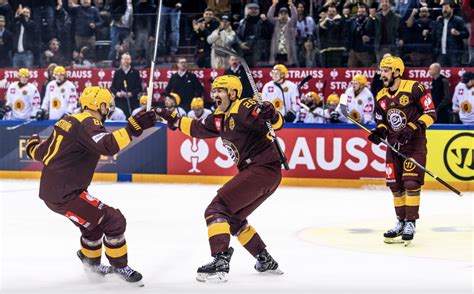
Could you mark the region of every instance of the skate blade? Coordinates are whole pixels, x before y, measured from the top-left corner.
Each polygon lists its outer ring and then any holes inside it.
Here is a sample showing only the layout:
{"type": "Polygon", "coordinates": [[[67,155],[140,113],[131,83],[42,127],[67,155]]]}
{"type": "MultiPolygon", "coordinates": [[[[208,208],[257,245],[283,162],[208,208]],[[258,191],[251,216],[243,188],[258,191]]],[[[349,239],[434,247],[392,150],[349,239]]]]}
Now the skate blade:
{"type": "Polygon", "coordinates": [[[411,240],[404,240],[403,242],[405,247],[409,246],[411,244],[411,240]]]}
{"type": "Polygon", "coordinates": [[[201,273],[197,273],[196,280],[199,282],[221,283],[227,282],[228,280],[227,273],[223,272],[219,272],[215,274],[201,273]]]}
{"type": "Polygon", "coordinates": [[[91,266],[84,264],[83,265],[83,269],[86,277],[89,281],[94,282],[99,282],[104,281],[105,276],[111,273],[105,274],[101,273],[93,270],[91,266]]]}
{"type": "Polygon", "coordinates": [[[145,283],[144,285],[143,279],[135,282],[130,282],[124,279],[121,275],[116,273],[113,273],[107,276],[111,276],[111,279],[117,281],[115,280],[119,280],[122,283],[131,287],[144,287],[145,283]]]}
{"type": "Polygon", "coordinates": [[[389,238],[385,237],[384,239],[384,243],[389,244],[399,244],[403,243],[403,241],[397,237],[393,238],[389,238]]]}
{"type": "Polygon", "coordinates": [[[269,275],[282,275],[285,273],[280,269],[278,268],[274,270],[269,270],[262,272],[259,273],[266,275],[264,274],[269,275]]]}

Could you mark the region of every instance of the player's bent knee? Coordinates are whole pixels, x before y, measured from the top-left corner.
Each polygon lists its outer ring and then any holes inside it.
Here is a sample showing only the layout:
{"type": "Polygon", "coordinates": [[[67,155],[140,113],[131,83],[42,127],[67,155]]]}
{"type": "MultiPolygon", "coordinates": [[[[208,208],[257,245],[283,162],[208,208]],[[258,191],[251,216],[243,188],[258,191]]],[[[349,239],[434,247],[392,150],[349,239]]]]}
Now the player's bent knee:
{"type": "Polygon", "coordinates": [[[389,187],[392,193],[395,197],[400,196],[401,196],[405,193],[405,189],[404,187],[397,184],[392,184],[394,185],[390,185],[389,187]]]}
{"type": "Polygon", "coordinates": [[[122,213],[121,213],[119,209],[116,209],[111,207],[107,207],[106,210],[104,217],[100,225],[107,236],[117,236],[121,235],[125,232],[126,228],[126,220],[122,213]]]}
{"type": "Polygon", "coordinates": [[[418,195],[420,194],[421,186],[420,182],[416,181],[412,181],[410,180],[408,181],[404,181],[404,186],[406,190],[408,195],[418,195]]]}
{"type": "Polygon", "coordinates": [[[219,200],[215,200],[211,202],[211,203],[206,209],[204,215],[206,222],[208,225],[212,223],[221,222],[228,222],[229,217],[228,216],[226,212],[227,208],[225,204],[221,201],[219,200]]]}

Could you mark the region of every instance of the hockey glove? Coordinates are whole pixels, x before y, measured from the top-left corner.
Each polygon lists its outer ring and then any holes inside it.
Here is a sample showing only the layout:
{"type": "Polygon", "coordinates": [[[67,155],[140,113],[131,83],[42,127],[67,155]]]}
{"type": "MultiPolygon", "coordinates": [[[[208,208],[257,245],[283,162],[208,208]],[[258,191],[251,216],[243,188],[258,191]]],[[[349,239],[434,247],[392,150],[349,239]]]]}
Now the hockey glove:
{"type": "Polygon", "coordinates": [[[330,114],[330,122],[332,123],[336,123],[340,122],[339,117],[340,114],[336,111],[332,111],[330,114]]]}
{"type": "Polygon", "coordinates": [[[44,109],[39,109],[36,114],[36,119],[39,121],[45,120],[46,118],[46,113],[44,109]]]}
{"type": "Polygon", "coordinates": [[[2,108],[0,108],[0,119],[4,119],[3,118],[6,114],[7,113],[11,111],[11,107],[9,106],[5,106],[2,108]]]}
{"type": "Polygon", "coordinates": [[[371,132],[369,136],[368,135],[368,140],[377,145],[381,143],[381,139],[385,139],[387,136],[387,129],[384,127],[380,126],[375,129],[371,130],[371,132]]]}
{"type": "Polygon", "coordinates": [[[295,121],[296,116],[294,112],[290,110],[290,111],[287,112],[284,117],[285,121],[286,122],[290,122],[290,123],[295,121]]]}
{"type": "Polygon", "coordinates": [[[398,136],[398,140],[401,144],[405,144],[415,135],[420,133],[425,129],[425,125],[421,122],[419,121],[415,121],[417,122],[410,122],[400,131],[398,136]]]}
{"type": "Polygon", "coordinates": [[[128,118],[128,122],[127,127],[130,132],[132,136],[138,137],[142,134],[143,130],[150,128],[154,126],[156,121],[156,115],[154,111],[150,111],[146,112],[144,111],[140,111],[140,112],[128,118]]]}
{"type": "Polygon", "coordinates": [[[26,153],[28,157],[34,160],[34,158],[32,152],[36,146],[40,144],[41,142],[41,140],[38,134],[33,134],[28,140],[26,144],[26,153]]]}
{"type": "Polygon", "coordinates": [[[258,106],[260,109],[258,116],[258,119],[267,120],[268,120],[273,124],[277,122],[279,118],[279,115],[277,111],[272,103],[267,101],[263,101],[262,105],[258,106]]]}
{"type": "Polygon", "coordinates": [[[175,130],[177,129],[176,125],[179,120],[180,116],[179,118],[177,111],[172,111],[168,109],[158,107],[154,109],[154,110],[157,115],[167,121],[168,128],[174,131],[175,130]]]}

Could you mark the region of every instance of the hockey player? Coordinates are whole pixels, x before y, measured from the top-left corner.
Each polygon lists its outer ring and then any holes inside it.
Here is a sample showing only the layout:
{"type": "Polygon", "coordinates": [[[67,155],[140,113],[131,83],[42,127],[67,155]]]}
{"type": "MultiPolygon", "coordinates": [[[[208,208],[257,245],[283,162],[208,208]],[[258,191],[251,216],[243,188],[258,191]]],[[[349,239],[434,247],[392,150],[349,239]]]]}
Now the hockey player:
{"type": "Polygon", "coordinates": [[[187,116],[194,119],[204,119],[209,115],[213,113],[209,110],[204,108],[204,103],[203,99],[199,97],[195,97],[191,102],[191,110],[189,111],[187,116]]]}
{"type": "Polygon", "coordinates": [[[85,89],[80,98],[82,113],[70,115],[56,122],[53,132],[46,141],[42,141],[38,135],[31,136],[26,145],[26,152],[29,157],[44,164],[41,176],[39,196],[49,209],[70,219],[81,231],[80,243],[81,247],[77,254],[87,270],[100,276],[115,272],[128,282],[139,284],[142,279],[142,275],[128,266],[127,251],[127,246],[125,238],[126,221],[120,210],[111,207],[89,194],[88,189],[98,162],[100,155],[113,155],[129,145],[133,137],[139,137],[144,129],[154,126],[156,119],[154,112],[141,112],[128,119],[127,126],[111,133],[107,132],[103,125],[113,99],[111,93],[103,88],[93,86],[85,89]],[[100,263],[102,254],[102,244],[105,244],[105,254],[111,265],[107,266],[100,263]]]}
{"type": "Polygon", "coordinates": [[[117,107],[116,107],[115,103],[112,103],[110,106],[109,113],[107,116],[106,121],[126,121],[127,119],[123,110],[117,107]]]}
{"type": "MultiPolygon", "coordinates": [[[[420,83],[415,81],[402,79],[404,64],[401,58],[389,56],[382,59],[380,63],[381,76],[384,87],[376,96],[376,120],[377,126],[368,137],[374,144],[379,144],[381,138],[387,138],[390,144],[396,145],[401,153],[415,160],[425,167],[427,150],[426,129],[433,124],[436,119],[436,114],[434,104],[430,95],[420,83]]],[[[386,243],[396,242],[395,238],[402,236],[402,240],[407,247],[415,235],[415,222],[419,217],[420,193],[424,180],[424,171],[409,161],[403,159],[389,148],[386,153],[386,178],[387,185],[393,193],[395,210],[398,220],[395,227],[384,233],[386,243]]]]}
{"type": "Polygon", "coordinates": [[[201,282],[214,279],[218,281],[227,281],[227,275],[233,250],[229,245],[231,235],[235,236],[248,252],[256,258],[255,269],[259,272],[282,274],[277,262],[273,259],[265,248],[266,246],[254,228],[248,224],[247,217],[276,190],[281,180],[281,164],[277,150],[267,136],[268,130],[265,123],[268,119],[272,123],[275,130],[279,130],[284,123],[281,115],[270,102],[264,102],[260,107],[255,100],[247,98],[239,99],[242,92],[242,85],[239,78],[231,75],[223,75],[215,79],[211,86],[211,95],[217,106],[216,111],[203,120],[197,120],[186,117],[179,117],[176,111],[172,112],[166,109],[156,108],[156,113],[167,121],[170,128],[178,128],[183,133],[195,138],[204,138],[221,137],[224,145],[240,171],[238,174],[217,191],[217,195],[207,208],[204,214],[206,223],[208,227],[208,235],[213,261],[198,268],[197,273],[197,280],[201,282]]]}
{"type": "Polygon", "coordinates": [[[474,108],[473,110],[474,102],[474,72],[465,72],[463,75],[462,80],[456,87],[454,91],[453,102],[453,112],[458,113],[460,121],[464,124],[474,124],[474,108]]]}
{"type": "Polygon", "coordinates": [[[171,111],[172,113],[175,109],[176,110],[179,116],[182,117],[186,117],[187,114],[183,108],[179,107],[181,100],[180,96],[176,93],[171,92],[170,94],[165,97],[165,108],[171,111]]]}
{"type": "Polygon", "coordinates": [[[311,91],[307,93],[301,97],[300,106],[301,106],[298,113],[298,121],[306,123],[324,123],[325,121],[324,115],[324,111],[321,104],[321,100],[319,96],[316,92],[311,91]]]}
{"type": "MultiPolygon", "coordinates": [[[[358,74],[353,77],[352,86],[347,89],[343,95],[347,95],[347,103],[349,115],[355,120],[363,124],[374,123],[374,99],[373,95],[368,87],[368,82],[366,77],[360,74],[358,74]]],[[[338,117],[340,121],[344,122],[353,123],[340,113],[338,117]]]]}
{"type": "Polygon", "coordinates": [[[324,111],[324,116],[328,122],[333,123],[338,123],[343,122],[339,119],[342,115],[341,111],[339,109],[339,105],[340,99],[338,95],[334,93],[332,93],[332,94],[328,96],[326,103],[327,108],[324,111]]]}
{"type": "Polygon", "coordinates": [[[147,100],[148,99],[146,95],[142,95],[139,100],[140,106],[136,108],[132,111],[132,116],[143,110],[146,110],[147,100]]]}
{"type": "Polygon", "coordinates": [[[272,102],[276,109],[283,115],[286,122],[294,122],[299,109],[298,102],[298,90],[296,84],[290,81],[286,80],[288,75],[288,69],[283,64],[276,64],[271,72],[272,80],[264,85],[262,92],[262,96],[264,101],[272,102]]]}
{"type": "Polygon", "coordinates": [[[19,81],[11,84],[8,88],[6,94],[6,104],[0,111],[0,120],[4,117],[7,119],[12,119],[16,120],[21,119],[31,119],[36,117],[36,114],[40,106],[40,96],[36,86],[28,82],[30,75],[29,69],[22,68],[18,71],[19,81]]]}
{"type": "Polygon", "coordinates": [[[37,117],[39,120],[46,119],[47,116],[51,120],[57,120],[67,115],[74,113],[77,106],[77,94],[75,84],[66,79],[66,69],[62,66],[58,66],[54,68],[53,74],[55,79],[48,83],[40,111],[38,112],[37,117]]]}

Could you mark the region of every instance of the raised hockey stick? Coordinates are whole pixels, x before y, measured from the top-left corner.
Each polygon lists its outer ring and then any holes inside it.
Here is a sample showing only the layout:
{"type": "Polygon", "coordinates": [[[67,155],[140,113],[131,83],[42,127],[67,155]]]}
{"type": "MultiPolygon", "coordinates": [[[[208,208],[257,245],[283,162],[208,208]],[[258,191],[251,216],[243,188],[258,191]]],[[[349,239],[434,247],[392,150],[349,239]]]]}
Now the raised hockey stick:
{"type": "MultiPolygon", "coordinates": [[[[461,192],[440,178],[420,164],[414,159],[405,155],[399,151],[391,144],[386,139],[380,138],[382,143],[383,143],[398,155],[405,160],[409,161],[414,164],[432,177],[446,187],[459,196],[463,196],[462,192],[461,192]]],[[[370,134],[371,130],[352,118],[348,113],[347,106],[347,95],[341,95],[340,104],[340,108],[342,113],[345,117],[370,134]]]]}
{"type": "Polygon", "coordinates": [[[309,81],[314,77],[310,75],[309,75],[307,76],[299,83],[297,87],[298,89],[298,91],[301,97],[301,88],[309,81]]]}
{"type": "Polygon", "coordinates": [[[28,119],[30,120],[27,120],[19,124],[12,126],[6,127],[6,130],[14,130],[20,127],[24,126],[33,122],[37,120],[32,119],[28,119]]]}
{"type": "MultiPolygon", "coordinates": [[[[262,99],[258,92],[258,90],[249,67],[244,58],[240,57],[235,51],[219,46],[214,45],[213,47],[216,51],[229,56],[236,56],[239,60],[245,71],[247,77],[252,88],[253,94],[257,101],[261,106],[262,102],[262,99]]],[[[279,154],[280,158],[285,170],[289,170],[289,167],[287,159],[282,149],[275,132],[270,121],[266,121],[266,125],[279,154]]]]}
{"type": "Polygon", "coordinates": [[[160,0],[158,4],[159,5],[157,13],[158,13],[156,26],[155,39],[154,50],[153,57],[151,63],[150,73],[147,91],[147,102],[146,109],[148,112],[151,108],[153,91],[153,80],[155,67],[155,63],[157,52],[158,41],[160,24],[161,14],[162,4],[162,0],[160,0]]]}

